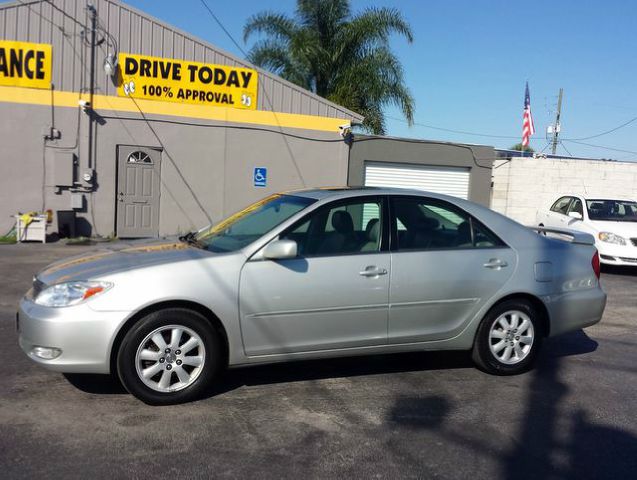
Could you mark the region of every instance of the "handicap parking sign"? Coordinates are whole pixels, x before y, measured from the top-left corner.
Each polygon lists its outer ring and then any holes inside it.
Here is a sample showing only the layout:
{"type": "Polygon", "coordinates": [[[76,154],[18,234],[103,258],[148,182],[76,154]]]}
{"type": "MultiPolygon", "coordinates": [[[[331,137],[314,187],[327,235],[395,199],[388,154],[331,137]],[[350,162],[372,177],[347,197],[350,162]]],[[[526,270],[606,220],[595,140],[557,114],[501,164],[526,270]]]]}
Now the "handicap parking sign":
{"type": "Polygon", "coordinates": [[[255,187],[266,187],[267,179],[267,168],[261,167],[254,167],[253,182],[255,187]]]}

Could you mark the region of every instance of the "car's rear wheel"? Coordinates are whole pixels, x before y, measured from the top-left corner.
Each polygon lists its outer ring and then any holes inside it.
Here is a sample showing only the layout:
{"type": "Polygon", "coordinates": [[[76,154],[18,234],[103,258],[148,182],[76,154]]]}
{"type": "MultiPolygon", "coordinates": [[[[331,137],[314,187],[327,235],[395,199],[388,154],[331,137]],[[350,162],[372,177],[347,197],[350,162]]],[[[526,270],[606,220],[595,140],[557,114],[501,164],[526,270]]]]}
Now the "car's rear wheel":
{"type": "Polygon", "coordinates": [[[157,405],[181,403],[198,398],[212,381],[221,364],[221,347],[219,335],[204,316],[191,310],[179,308],[172,308],[151,313],[138,321],[126,335],[120,347],[117,358],[118,373],[122,383],[129,392],[146,403],[157,405]]]}
{"type": "Polygon", "coordinates": [[[531,368],[537,357],[542,339],[541,323],[539,314],[530,302],[524,299],[512,299],[504,302],[492,308],[482,321],[476,334],[472,355],[474,362],[481,368],[489,373],[500,375],[511,375],[521,373],[531,368]]]}

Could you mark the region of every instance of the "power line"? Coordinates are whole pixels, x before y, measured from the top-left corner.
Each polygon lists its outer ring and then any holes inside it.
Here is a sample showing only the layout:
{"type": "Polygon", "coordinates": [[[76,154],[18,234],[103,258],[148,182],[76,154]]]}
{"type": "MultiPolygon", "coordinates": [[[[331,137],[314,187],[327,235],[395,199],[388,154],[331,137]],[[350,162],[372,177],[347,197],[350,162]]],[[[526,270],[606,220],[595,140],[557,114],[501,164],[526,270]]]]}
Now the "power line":
{"type": "Polygon", "coordinates": [[[199,0],[212,17],[218,25],[220,27],[233,43],[246,58],[248,56],[244,49],[240,45],[234,38],[232,34],[230,33],[219,19],[208,5],[205,0],[199,0]]]}
{"type": "Polygon", "coordinates": [[[619,152],[633,154],[637,155],[637,151],[623,150],[625,149],[619,149],[611,147],[587,143],[574,140],[570,139],[562,139],[562,141],[565,141],[573,143],[590,147],[604,149],[606,150],[619,152]]]}
{"type": "Polygon", "coordinates": [[[46,3],[50,4],[52,8],[53,8],[59,12],[64,16],[78,25],[84,27],[84,24],[62,9],[54,4],[53,1],[49,0],[45,0],[46,3]]]}
{"type": "Polygon", "coordinates": [[[562,147],[567,152],[569,156],[573,157],[572,153],[568,150],[562,141],[559,142],[562,147]]]}
{"type": "MultiPolygon", "coordinates": [[[[242,54],[246,57],[248,57],[247,53],[235,39],[231,33],[227,30],[223,24],[208,5],[205,0],[200,0],[201,3],[209,13],[218,25],[242,54]]],[[[481,134],[463,131],[452,130],[413,122],[413,124],[428,128],[455,133],[485,137],[498,138],[516,139],[519,137],[508,136],[504,136],[481,134]]],[[[385,117],[408,123],[407,121],[395,117],[387,116],[385,117]]]]}
{"type": "MultiPolygon", "coordinates": [[[[591,147],[620,152],[633,154],[637,154],[637,152],[598,145],[590,144],[578,141],[584,139],[595,138],[613,132],[630,124],[637,120],[637,116],[629,121],[610,130],[596,135],[575,139],[562,138],[559,143],[566,141],[591,147]]],[[[453,133],[477,136],[491,138],[516,139],[519,137],[503,136],[499,135],[483,134],[439,127],[431,125],[413,122],[413,125],[421,126],[427,128],[453,133]]],[[[404,120],[396,117],[388,116],[386,117],[404,123],[408,123],[404,120]]],[[[542,151],[552,144],[548,143],[542,150],[542,151]]],[[[562,143],[562,145],[568,153],[568,151],[562,143]]]]}
{"type": "MultiPolygon", "coordinates": [[[[43,15],[30,7],[35,4],[41,5],[43,3],[39,1],[34,1],[27,3],[22,0],[17,0],[19,4],[26,7],[32,12],[58,29],[59,29],[64,36],[73,36],[76,34],[70,34],[66,32],[65,27],[56,23],[52,20],[43,15]]],[[[55,5],[49,0],[44,0],[44,3],[48,4],[54,9],[58,11],[73,22],[83,28],[85,27],[83,23],[79,21],[55,5]]]]}
{"type": "MultiPolygon", "coordinates": [[[[467,131],[451,129],[418,122],[412,122],[412,124],[425,128],[452,133],[488,138],[509,139],[518,139],[519,137],[515,136],[511,136],[487,134],[467,131]]],[[[205,0],[199,0],[217,24],[224,32],[240,52],[246,57],[249,55],[246,52],[222,23],[209,6],[205,0]]],[[[637,121],[637,116],[630,120],[612,129],[590,136],[572,139],[561,139],[575,143],[580,140],[585,140],[598,137],[609,134],[637,121]]],[[[409,124],[406,120],[392,116],[386,115],[387,118],[409,124]]],[[[637,153],[630,151],[610,148],[606,147],[598,146],[600,148],[629,153],[637,153]]],[[[568,151],[562,143],[562,145],[568,153],[568,151]]]]}
{"type": "MultiPolygon", "coordinates": [[[[284,134],[283,128],[280,124],[272,101],[268,93],[266,88],[262,88],[262,92],[276,121],[284,142],[292,163],[303,186],[307,186],[306,182],[290,145],[287,136],[290,136],[284,134]]],[[[202,4],[217,24],[245,57],[249,56],[246,52],[210,8],[205,0],[200,0],[202,4]]]]}
{"type": "MultiPolygon", "coordinates": [[[[445,128],[427,124],[417,122],[413,122],[413,125],[415,125],[436,130],[448,132],[475,136],[491,138],[510,139],[518,139],[521,137],[513,136],[495,135],[489,134],[485,134],[445,128]]],[[[387,118],[409,124],[406,120],[392,116],[386,115],[387,118]]]]}
{"type": "Polygon", "coordinates": [[[570,139],[567,140],[573,141],[586,140],[599,137],[605,135],[612,133],[636,121],[637,121],[637,117],[635,117],[618,126],[606,131],[593,135],[585,137],[570,139]]]}

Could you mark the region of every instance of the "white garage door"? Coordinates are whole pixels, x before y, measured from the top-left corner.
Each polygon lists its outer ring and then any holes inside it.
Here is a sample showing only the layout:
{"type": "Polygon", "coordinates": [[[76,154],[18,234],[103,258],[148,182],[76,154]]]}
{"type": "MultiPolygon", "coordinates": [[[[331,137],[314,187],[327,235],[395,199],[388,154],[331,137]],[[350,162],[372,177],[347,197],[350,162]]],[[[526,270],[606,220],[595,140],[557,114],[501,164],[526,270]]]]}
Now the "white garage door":
{"type": "Polygon", "coordinates": [[[468,200],[469,190],[470,169],[459,167],[446,167],[397,164],[365,162],[365,186],[407,188],[421,190],[450,195],[468,200]]]}

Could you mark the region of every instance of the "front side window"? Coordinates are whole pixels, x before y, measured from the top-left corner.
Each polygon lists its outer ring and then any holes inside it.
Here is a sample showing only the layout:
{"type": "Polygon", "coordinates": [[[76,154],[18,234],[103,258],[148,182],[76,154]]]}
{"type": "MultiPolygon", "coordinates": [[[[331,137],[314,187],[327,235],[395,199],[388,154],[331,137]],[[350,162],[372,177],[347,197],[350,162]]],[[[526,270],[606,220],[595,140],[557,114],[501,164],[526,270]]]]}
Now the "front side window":
{"type": "Polygon", "coordinates": [[[343,202],[327,205],[311,213],[288,231],[281,235],[281,239],[291,239],[297,242],[299,256],[327,256],[378,252],[380,248],[382,232],[382,205],[380,199],[356,198],[343,202]]]}
{"type": "Polygon", "coordinates": [[[551,206],[551,211],[552,211],[566,215],[571,199],[571,197],[562,197],[554,203],[552,207],[551,206]]]}
{"type": "Polygon", "coordinates": [[[569,207],[569,212],[574,212],[578,213],[583,216],[583,209],[582,202],[579,198],[575,198],[571,204],[570,209],[569,207]]]}
{"type": "Polygon", "coordinates": [[[586,201],[587,208],[590,220],[614,221],[633,222],[637,222],[637,202],[630,201],[610,200],[600,200],[592,199],[586,201]]]}
{"type": "Polygon", "coordinates": [[[414,250],[476,248],[486,248],[504,246],[503,242],[494,234],[477,220],[467,213],[449,203],[433,199],[419,198],[400,197],[392,199],[392,213],[393,233],[396,244],[395,251],[414,250]]]}
{"type": "Polygon", "coordinates": [[[198,232],[194,238],[199,245],[212,252],[230,252],[238,250],[250,244],[280,224],[316,201],[315,199],[296,196],[275,194],[255,203],[220,222],[198,232]]]}

